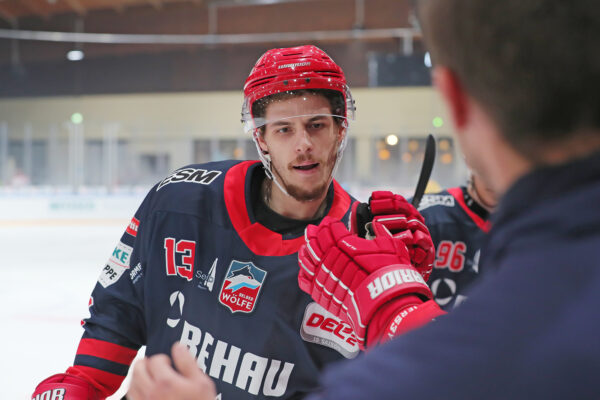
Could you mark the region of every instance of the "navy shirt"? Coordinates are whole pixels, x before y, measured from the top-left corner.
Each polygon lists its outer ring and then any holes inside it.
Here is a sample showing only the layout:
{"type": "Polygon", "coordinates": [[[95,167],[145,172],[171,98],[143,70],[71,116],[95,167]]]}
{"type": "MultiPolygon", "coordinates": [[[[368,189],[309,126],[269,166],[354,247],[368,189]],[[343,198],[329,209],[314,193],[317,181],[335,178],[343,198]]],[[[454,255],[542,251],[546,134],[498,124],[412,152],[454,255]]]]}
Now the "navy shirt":
{"type": "Polygon", "coordinates": [[[536,170],[519,179],[503,198],[492,221],[492,228],[482,251],[481,265],[492,270],[471,288],[468,301],[435,322],[391,341],[366,353],[361,359],[332,367],[323,379],[324,391],[311,399],[558,399],[600,399],[600,388],[597,383],[600,372],[600,264],[598,257],[600,250],[600,153],[565,165],[536,170]]]}

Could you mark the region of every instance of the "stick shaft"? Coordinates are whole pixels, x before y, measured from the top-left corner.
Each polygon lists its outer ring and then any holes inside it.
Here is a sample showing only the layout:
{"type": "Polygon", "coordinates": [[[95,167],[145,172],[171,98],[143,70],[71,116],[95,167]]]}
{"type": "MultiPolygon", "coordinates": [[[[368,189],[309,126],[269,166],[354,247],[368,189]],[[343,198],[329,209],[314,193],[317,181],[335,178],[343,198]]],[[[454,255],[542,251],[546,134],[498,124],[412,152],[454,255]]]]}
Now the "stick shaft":
{"type": "Polygon", "coordinates": [[[412,205],[417,209],[425,192],[429,179],[431,175],[434,164],[436,151],[436,147],[435,140],[432,134],[429,134],[426,141],[426,145],[424,153],[424,157],[422,166],[417,184],[414,195],[412,201],[412,205]]]}

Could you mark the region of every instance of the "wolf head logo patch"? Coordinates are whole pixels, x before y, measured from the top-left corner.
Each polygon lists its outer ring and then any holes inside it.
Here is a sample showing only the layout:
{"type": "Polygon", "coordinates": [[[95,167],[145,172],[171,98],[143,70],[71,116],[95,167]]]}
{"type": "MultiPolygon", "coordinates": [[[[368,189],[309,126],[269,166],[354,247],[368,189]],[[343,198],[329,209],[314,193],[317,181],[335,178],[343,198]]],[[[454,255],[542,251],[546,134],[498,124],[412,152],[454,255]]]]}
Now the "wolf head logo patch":
{"type": "Polygon", "coordinates": [[[241,262],[234,259],[227,270],[219,296],[219,301],[225,306],[230,309],[232,313],[238,312],[251,313],[254,308],[267,273],[263,270],[257,267],[251,262],[241,262]]]}

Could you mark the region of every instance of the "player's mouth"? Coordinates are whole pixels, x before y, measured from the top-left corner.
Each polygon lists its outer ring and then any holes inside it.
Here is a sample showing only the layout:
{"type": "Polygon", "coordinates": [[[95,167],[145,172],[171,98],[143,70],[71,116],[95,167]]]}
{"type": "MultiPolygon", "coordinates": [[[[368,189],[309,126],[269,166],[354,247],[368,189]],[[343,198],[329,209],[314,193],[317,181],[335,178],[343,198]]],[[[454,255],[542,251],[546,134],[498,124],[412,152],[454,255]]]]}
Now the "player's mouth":
{"type": "Polygon", "coordinates": [[[294,169],[300,171],[310,171],[316,169],[319,165],[319,163],[311,163],[309,164],[297,165],[293,166],[294,169]]]}

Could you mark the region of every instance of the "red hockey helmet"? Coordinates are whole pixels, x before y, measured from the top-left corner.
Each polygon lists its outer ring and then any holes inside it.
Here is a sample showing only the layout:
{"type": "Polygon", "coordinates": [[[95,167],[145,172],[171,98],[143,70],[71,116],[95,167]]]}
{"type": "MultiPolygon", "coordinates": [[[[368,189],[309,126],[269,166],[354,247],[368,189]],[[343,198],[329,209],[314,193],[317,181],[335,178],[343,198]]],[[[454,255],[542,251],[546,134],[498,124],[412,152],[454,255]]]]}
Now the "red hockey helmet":
{"type": "Polygon", "coordinates": [[[242,110],[242,120],[246,133],[263,125],[265,121],[259,121],[256,115],[253,115],[252,107],[257,100],[279,93],[305,89],[326,89],[339,92],[343,97],[344,104],[343,109],[338,111],[335,116],[347,119],[354,119],[354,103],[342,69],[322,50],[311,44],[292,48],[280,48],[269,50],[260,57],[251,71],[244,85],[244,102],[242,110]]]}

